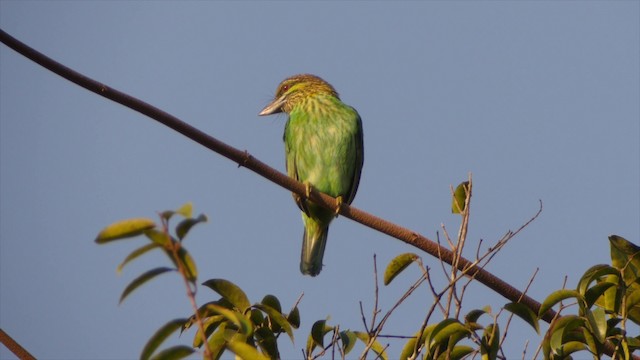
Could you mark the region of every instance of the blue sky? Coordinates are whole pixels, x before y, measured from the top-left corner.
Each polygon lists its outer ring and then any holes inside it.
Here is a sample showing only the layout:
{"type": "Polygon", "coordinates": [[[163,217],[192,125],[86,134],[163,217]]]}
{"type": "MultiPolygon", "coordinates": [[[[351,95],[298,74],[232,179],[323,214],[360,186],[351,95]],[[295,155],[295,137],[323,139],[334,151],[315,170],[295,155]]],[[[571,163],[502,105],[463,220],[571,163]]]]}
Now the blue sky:
{"type": "MultiPolygon", "coordinates": [[[[588,266],[609,262],[608,234],[617,234],[640,244],[640,3],[636,1],[324,2],[156,2],[0,1],[0,25],[5,31],[73,69],[166,110],[194,126],[284,171],[283,129],[286,116],[260,117],[256,115],[272,97],[279,80],[302,71],[320,75],[335,86],[344,101],[358,109],[364,124],[365,164],[355,206],[434,238],[442,225],[455,234],[459,219],[450,213],[449,188],[473,173],[474,187],[468,254],[472,257],[478,240],[491,244],[535,215],[541,198],[544,212],[497,256],[487,269],[520,289],[524,288],[537,267],[539,271],[529,293],[539,300],[566,282],[571,288],[588,266]]],[[[195,256],[201,279],[227,278],[243,288],[253,302],[274,293],[288,309],[302,293],[302,326],[294,344],[281,340],[283,358],[299,358],[312,322],[330,316],[330,324],[361,331],[360,300],[368,313],[373,305],[372,257],[376,253],[380,270],[393,256],[416,249],[341,217],[332,224],[322,272],[316,279],[300,275],[298,266],[303,224],[289,193],[144,116],[81,89],[20,56],[3,45],[0,49],[0,326],[40,359],[127,359],[137,357],[149,336],[168,319],[185,316],[190,309],[179,280],[169,275],[148,284],[118,307],[119,294],[130,280],[149,268],[166,264],[161,256],[151,256],[115,275],[116,265],[143,240],[98,247],[92,240],[102,227],[121,218],[148,216],[192,200],[197,212],[207,213],[211,221],[194,229],[185,245],[195,256]]],[[[408,336],[418,329],[431,298],[427,288],[418,290],[396,313],[383,333],[408,336]]],[[[519,321],[510,328],[506,355],[520,358],[526,340],[531,355],[540,338],[519,321]]],[[[386,311],[419,274],[415,267],[380,292],[380,306],[386,311]]],[[[476,284],[468,289],[466,310],[490,304],[496,310],[507,301],[476,284]]],[[[204,287],[197,296],[201,304],[216,297],[204,287]]],[[[390,341],[390,357],[397,356],[402,342],[390,341]]],[[[438,261],[424,254],[424,262],[438,272],[438,261]]],[[[12,358],[6,349],[0,349],[0,358],[12,358]]]]}

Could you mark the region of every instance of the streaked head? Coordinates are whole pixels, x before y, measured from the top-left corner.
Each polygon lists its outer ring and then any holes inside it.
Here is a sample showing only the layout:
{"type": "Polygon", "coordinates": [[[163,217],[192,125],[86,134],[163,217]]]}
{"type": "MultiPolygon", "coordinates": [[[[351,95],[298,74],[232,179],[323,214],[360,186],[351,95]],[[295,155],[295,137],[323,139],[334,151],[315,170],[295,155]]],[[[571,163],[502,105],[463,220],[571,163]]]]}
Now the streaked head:
{"type": "Polygon", "coordinates": [[[258,114],[262,116],[282,112],[288,113],[299,103],[310,96],[324,93],[339,98],[339,95],[331,85],[319,77],[311,74],[299,74],[288,78],[282,81],[277,88],[275,98],[258,114]]]}

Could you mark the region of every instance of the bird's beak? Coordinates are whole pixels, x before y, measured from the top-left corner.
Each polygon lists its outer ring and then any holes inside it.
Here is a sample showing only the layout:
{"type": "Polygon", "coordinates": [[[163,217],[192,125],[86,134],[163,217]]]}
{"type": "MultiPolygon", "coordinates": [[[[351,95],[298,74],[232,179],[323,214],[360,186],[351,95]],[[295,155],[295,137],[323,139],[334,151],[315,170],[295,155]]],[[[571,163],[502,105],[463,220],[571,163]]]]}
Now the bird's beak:
{"type": "Polygon", "coordinates": [[[275,99],[264,108],[258,115],[263,116],[282,112],[282,105],[283,105],[285,101],[285,97],[284,95],[279,98],[275,99]]]}

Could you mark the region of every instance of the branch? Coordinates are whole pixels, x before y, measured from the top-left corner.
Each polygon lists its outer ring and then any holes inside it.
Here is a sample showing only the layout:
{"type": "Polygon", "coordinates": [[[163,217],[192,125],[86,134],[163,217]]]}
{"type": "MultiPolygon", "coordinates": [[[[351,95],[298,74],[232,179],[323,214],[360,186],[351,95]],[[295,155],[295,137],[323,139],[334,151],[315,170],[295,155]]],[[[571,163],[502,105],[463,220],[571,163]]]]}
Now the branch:
{"type": "MultiPolygon", "coordinates": [[[[61,64],[19,41],[0,29],[0,41],[22,55],[64,78],[88,90],[147,116],[159,122],[225,157],[275,183],[301,196],[305,196],[306,190],[304,185],[260,161],[246,151],[241,151],[222,142],[193,127],[170,114],[147,103],[92,79],[61,64]]],[[[346,204],[342,204],[339,210],[339,214],[402,241],[428,253],[450,264],[456,263],[455,267],[511,301],[519,301],[537,313],[541,304],[509,284],[484,269],[473,266],[472,262],[462,257],[455,259],[454,253],[422,235],[346,204]]],[[[323,207],[334,210],[336,206],[336,198],[312,190],[309,199],[323,207]]],[[[544,321],[550,322],[556,314],[552,309],[543,316],[544,321]]]]}

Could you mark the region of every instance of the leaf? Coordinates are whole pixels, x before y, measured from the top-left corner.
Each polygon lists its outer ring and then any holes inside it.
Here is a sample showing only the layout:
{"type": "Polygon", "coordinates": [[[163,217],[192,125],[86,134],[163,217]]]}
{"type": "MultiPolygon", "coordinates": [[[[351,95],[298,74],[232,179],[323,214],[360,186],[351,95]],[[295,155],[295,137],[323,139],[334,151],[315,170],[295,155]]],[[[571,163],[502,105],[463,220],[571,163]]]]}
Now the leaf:
{"type": "Polygon", "coordinates": [[[454,347],[447,358],[447,354],[446,352],[440,355],[438,359],[459,360],[464,358],[469,354],[476,350],[475,349],[469,346],[465,345],[459,345],[454,347]]]}
{"type": "Polygon", "coordinates": [[[175,271],[175,269],[164,267],[160,267],[148,271],[144,273],[132,281],[125,289],[122,294],[118,303],[122,303],[125,298],[136,289],[143,284],[148,281],[156,277],[157,276],[170,271],[175,271]]]}
{"type": "Polygon", "coordinates": [[[178,257],[181,264],[185,270],[187,279],[193,283],[195,283],[197,279],[197,271],[195,263],[193,259],[190,255],[185,248],[181,247],[178,251],[178,257]]]}
{"type": "Polygon", "coordinates": [[[568,339],[567,334],[571,334],[573,330],[581,328],[585,324],[585,320],[581,317],[573,315],[568,315],[560,318],[554,322],[546,337],[545,342],[548,338],[548,343],[549,351],[559,353],[563,351],[562,347],[566,339],[568,339]]]}
{"type": "Polygon", "coordinates": [[[191,218],[192,216],[192,211],[193,207],[191,202],[188,202],[183,205],[177,210],[174,212],[181,215],[186,218],[191,218]]]}
{"type": "Polygon", "coordinates": [[[420,345],[424,343],[427,336],[431,334],[436,325],[428,325],[424,330],[420,336],[419,331],[415,333],[414,337],[408,340],[403,348],[399,357],[400,360],[405,360],[413,356],[414,350],[416,347],[416,341],[419,341],[420,345]]]}
{"type": "Polygon", "coordinates": [[[347,355],[353,348],[356,342],[357,338],[355,334],[351,331],[349,330],[345,330],[347,331],[341,331],[339,334],[342,344],[342,348],[344,355],[347,355]]]}
{"type": "Polygon", "coordinates": [[[315,322],[312,326],[311,333],[311,337],[315,344],[319,345],[320,347],[324,347],[323,338],[324,340],[324,335],[334,328],[326,325],[326,320],[320,320],[315,322]]]}
{"type": "Polygon", "coordinates": [[[449,340],[455,338],[460,339],[469,335],[470,333],[469,329],[468,329],[456,319],[445,319],[436,325],[430,337],[429,343],[428,345],[431,350],[436,346],[447,346],[449,340]]]}
{"type": "Polygon", "coordinates": [[[606,275],[618,275],[620,271],[608,265],[601,264],[593,266],[586,271],[585,272],[579,281],[577,289],[581,295],[584,295],[588,289],[590,284],[595,281],[606,275]]]}
{"type": "Polygon", "coordinates": [[[227,280],[223,279],[211,279],[204,282],[203,285],[209,287],[220,295],[235,307],[242,313],[245,313],[247,309],[249,309],[251,305],[246,295],[238,286],[231,282],[227,280]]]}
{"type": "Polygon", "coordinates": [[[150,243],[139,248],[130,253],[117,268],[117,273],[121,273],[124,266],[133,260],[144,254],[149,251],[159,247],[158,245],[154,243],[150,243]]]}
{"type": "Polygon", "coordinates": [[[195,352],[195,349],[183,345],[175,346],[164,350],[160,352],[156,355],[151,358],[151,360],[175,360],[185,358],[195,352]]]}
{"type": "Polygon", "coordinates": [[[413,253],[405,253],[395,257],[387,266],[384,275],[384,285],[388,285],[393,279],[405,269],[413,262],[420,258],[419,256],[413,253]]]}
{"type": "Polygon", "coordinates": [[[586,303],[586,307],[589,308],[598,301],[603,294],[609,289],[616,286],[616,284],[608,281],[604,281],[588,289],[584,295],[586,303]]]}
{"type": "Polygon", "coordinates": [[[241,313],[240,312],[231,310],[213,303],[210,303],[206,305],[207,310],[217,314],[221,315],[229,321],[239,329],[240,333],[244,335],[249,336],[253,333],[253,326],[249,318],[248,318],[241,313]]]}
{"type": "Polygon", "coordinates": [[[465,205],[468,191],[470,191],[469,181],[466,181],[459,184],[456,188],[453,195],[452,200],[452,213],[456,214],[460,214],[464,213],[465,209],[465,205]]]}
{"type": "Polygon", "coordinates": [[[489,324],[485,329],[482,336],[480,350],[483,359],[493,360],[497,359],[498,352],[499,348],[500,338],[500,334],[499,327],[493,324],[489,324]]]}
{"type": "Polygon", "coordinates": [[[255,348],[249,345],[244,342],[238,341],[229,341],[227,344],[227,348],[236,354],[237,357],[244,360],[269,360],[269,358],[261,353],[255,348]]]}
{"type": "Polygon", "coordinates": [[[207,216],[201,213],[197,218],[189,218],[185,219],[178,224],[175,229],[178,239],[182,240],[187,234],[192,227],[199,223],[208,221],[207,216]]]}
{"type": "Polygon", "coordinates": [[[172,240],[170,236],[166,233],[157,229],[153,228],[155,229],[151,229],[144,232],[145,236],[149,239],[154,243],[159,245],[166,249],[170,247],[172,240]]]}
{"type": "Polygon", "coordinates": [[[578,292],[574,290],[562,289],[563,290],[558,290],[551,293],[544,301],[539,309],[538,316],[541,317],[550,309],[555,305],[560,302],[566,299],[574,297],[577,299],[582,299],[582,296],[578,292]]]}
{"type": "Polygon", "coordinates": [[[265,327],[261,327],[256,330],[254,334],[254,337],[258,346],[259,346],[263,353],[266,353],[270,358],[275,359],[280,359],[277,343],[277,339],[273,332],[269,329],[265,327]]]}
{"type": "Polygon", "coordinates": [[[272,322],[275,322],[281,329],[285,331],[290,338],[293,343],[294,337],[291,326],[284,316],[277,310],[267,305],[263,304],[255,304],[254,307],[263,311],[268,315],[272,322]]]}
{"type": "Polygon", "coordinates": [[[261,302],[264,305],[266,305],[270,307],[280,313],[282,312],[282,310],[281,305],[279,300],[276,296],[272,295],[269,294],[264,297],[261,302]]]}
{"type": "Polygon", "coordinates": [[[529,307],[521,303],[516,303],[512,302],[504,306],[504,309],[516,315],[529,324],[533,327],[537,334],[540,334],[539,329],[538,317],[529,307]]]}
{"type": "Polygon", "coordinates": [[[140,356],[141,359],[144,360],[149,359],[158,347],[174,332],[182,327],[184,323],[188,321],[188,319],[175,319],[170,321],[157,330],[155,334],[148,340],[140,356]]]}
{"type": "Polygon", "coordinates": [[[154,221],[148,218],[134,218],[116,222],[104,228],[97,236],[95,240],[96,243],[101,244],[117,240],[133,237],[140,235],[145,231],[154,228],[156,225],[154,221]]]}
{"type": "MultiPolygon", "coordinates": [[[[372,344],[371,348],[378,356],[380,358],[384,360],[388,360],[388,357],[385,351],[385,349],[376,339],[372,344]]],[[[368,344],[370,340],[370,339],[369,335],[367,333],[355,331],[354,333],[358,339],[362,341],[364,344],[368,344]]]]}
{"type": "Polygon", "coordinates": [[[293,328],[298,329],[300,325],[300,316],[299,311],[297,305],[295,308],[291,310],[287,317],[288,322],[290,323],[293,328]]]}
{"type": "Polygon", "coordinates": [[[606,321],[605,312],[603,308],[596,307],[591,311],[587,311],[586,315],[587,323],[591,333],[594,335],[596,340],[601,344],[605,342],[607,329],[607,325],[606,321]]]}
{"type": "Polygon", "coordinates": [[[609,236],[611,248],[611,252],[612,266],[621,271],[622,271],[625,282],[628,285],[635,282],[640,276],[640,248],[622,237],[615,235],[609,236]]]}

